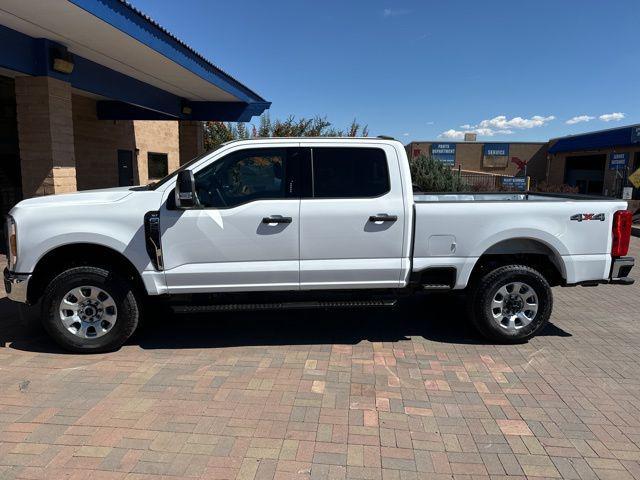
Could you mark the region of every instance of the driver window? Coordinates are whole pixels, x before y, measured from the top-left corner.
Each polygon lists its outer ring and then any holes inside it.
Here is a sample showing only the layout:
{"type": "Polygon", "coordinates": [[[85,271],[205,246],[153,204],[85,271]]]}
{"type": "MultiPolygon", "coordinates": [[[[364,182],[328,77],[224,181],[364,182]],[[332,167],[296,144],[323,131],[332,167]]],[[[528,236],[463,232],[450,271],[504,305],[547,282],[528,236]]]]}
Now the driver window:
{"type": "Polygon", "coordinates": [[[255,200],[286,198],[286,184],[285,178],[286,160],[286,149],[252,149],[235,152],[209,165],[195,174],[196,190],[200,203],[203,207],[224,208],[232,207],[255,200]]]}

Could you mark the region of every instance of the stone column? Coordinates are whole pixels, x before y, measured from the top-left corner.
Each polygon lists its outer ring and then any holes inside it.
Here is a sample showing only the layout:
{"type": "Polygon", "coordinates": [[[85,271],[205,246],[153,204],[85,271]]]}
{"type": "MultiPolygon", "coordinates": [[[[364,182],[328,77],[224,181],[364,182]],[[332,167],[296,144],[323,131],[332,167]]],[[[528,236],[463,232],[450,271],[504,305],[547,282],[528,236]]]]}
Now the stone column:
{"type": "Polygon", "coordinates": [[[76,178],[71,88],[69,83],[46,76],[34,77],[23,76],[15,79],[16,102],[23,196],[25,198],[36,196],[77,191],[76,178]]]}
{"type": "Polygon", "coordinates": [[[184,164],[204,152],[204,127],[202,122],[198,121],[179,121],[179,137],[180,159],[180,165],[184,164]]]}

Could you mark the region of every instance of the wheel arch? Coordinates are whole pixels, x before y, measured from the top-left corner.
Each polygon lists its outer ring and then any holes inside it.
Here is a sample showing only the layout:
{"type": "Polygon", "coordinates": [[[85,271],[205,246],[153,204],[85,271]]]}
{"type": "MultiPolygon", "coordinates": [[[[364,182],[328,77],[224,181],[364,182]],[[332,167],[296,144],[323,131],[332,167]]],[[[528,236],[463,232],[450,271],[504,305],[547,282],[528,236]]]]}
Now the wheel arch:
{"type": "Polygon", "coordinates": [[[552,246],[538,238],[524,237],[518,237],[499,241],[490,246],[480,255],[471,272],[469,282],[473,281],[489,269],[509,264],[521,264],[534,268],[544,275],[551,286],[565,284],[567,276],[566,266],[559,252],[552,246]]]}
{"type": "Polygon", "coordinates": [[[36,304],[42,296],[47,285],[56,275],[69,268],[80,266],[93,266],[113,269],[130,280],[135,290],[141,294],[147,294],[142,279],[138,270],[128,258],[116,250],[108,246],[92,243],[72,243],[56,247],[45,254],[39,259],[34,269],[27,293],[28,304],[36,304]]]}

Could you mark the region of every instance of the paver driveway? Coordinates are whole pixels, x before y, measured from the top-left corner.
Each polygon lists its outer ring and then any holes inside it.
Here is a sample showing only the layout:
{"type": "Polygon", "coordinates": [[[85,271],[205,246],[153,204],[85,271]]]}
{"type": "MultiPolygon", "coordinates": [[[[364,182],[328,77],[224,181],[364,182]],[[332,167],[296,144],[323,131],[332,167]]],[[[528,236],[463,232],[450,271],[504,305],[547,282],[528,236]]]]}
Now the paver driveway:
{"type": "MultiPolygon", "coordinates": [[[[640,285],[630,287],[555,289],[556,305],[552,323],[543,334],[527,344],[512,346],[484,345],[462,321],[460,298],[437,296],[393,310],[223,314],[215,318],[170,316],[154,323],[118,352],[102,355],[70,355],[59,352],[36,327],[20,324],[14,304],[0,299],[0,465],[0,478],[238,478],[247,479],[342,478],[391,479],[526,476],[577,478],[640,478],[640,285]]],[[[640,240],[633,239],[632,254],[640,258],[640,240]]]]}

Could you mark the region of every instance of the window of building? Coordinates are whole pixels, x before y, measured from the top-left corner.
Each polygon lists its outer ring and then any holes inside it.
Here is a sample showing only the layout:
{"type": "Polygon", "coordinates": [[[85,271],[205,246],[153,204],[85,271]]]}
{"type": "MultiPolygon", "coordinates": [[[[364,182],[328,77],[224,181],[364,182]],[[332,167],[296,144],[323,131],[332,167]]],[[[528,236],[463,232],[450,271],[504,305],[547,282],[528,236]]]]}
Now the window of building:
{"type": "Polygon", "coordinates": [[[212,163],[195,174],[196,190],[200,203],[205,207],[226,208],[257,200],[286,198],[285,178],[287,167],[287,149],[254,149],[235,152],[222,159],[212,163]]]}
{"type": "Polygon", "coordinates": [[[165,153],[156,153],[148,152],[148,178],[151,180],[162,179],[168,175],[168,155],[165,153]]]}
{"type": "Polygon", "coordinates": [[[313,148],[313,190],[315,198],[342,198],[375,197],[386,193],[391,189],[385,152],[377,148],[346,148],[313,148]]]}

